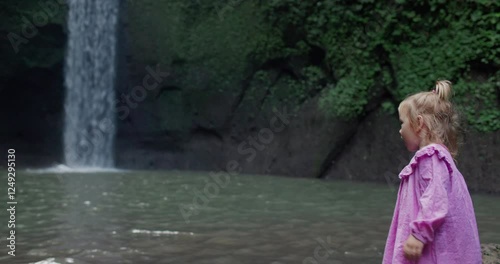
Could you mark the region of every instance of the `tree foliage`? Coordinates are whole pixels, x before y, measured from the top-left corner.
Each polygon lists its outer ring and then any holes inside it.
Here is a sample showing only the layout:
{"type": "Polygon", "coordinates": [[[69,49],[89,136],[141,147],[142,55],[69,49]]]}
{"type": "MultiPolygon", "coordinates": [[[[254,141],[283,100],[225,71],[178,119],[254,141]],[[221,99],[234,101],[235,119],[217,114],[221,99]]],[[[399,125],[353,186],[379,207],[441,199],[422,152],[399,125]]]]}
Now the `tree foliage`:
{"type": "MultiPolygon", "coordinates": [[[[439,79],[450,79],[455,83],[456,101],[466,114],[469,122],[481,131],[500,130],[498,98],[500,61],[499,56],[500,3],[496,1],[447,1],[443,0],[427,1],[395,1],[389,2],[364,0],[356,1],[326,0],[321,1],[275,0],[266,4],[264,8],[267,20],[279,34],[271,33],[269,37],[274,45],[268,45],[260,51],[266,59],[289,59],[295,56],[311,56],[310,49],[315,48],[323,51],[324,55],[311,63],[323,70],[326,82],[320,103],[321,109],[331,114],[349,119],[363,114],[364,108],[372,98],[378,85],[382,85],[397,103],[414,92],[432,89],[433,83],[439,79]]],[[[383,101],[384,107],[388,109],[387,101],[383,101]]]]}
{"type": "MultiPolygon", "coordinates": [[[[127,31],[129,35],[132,59],[139,65],[164,64],[175,73],[170,85],[182,88],[175,91],[175,100],[166,100],[183,121],[190,119],[194,112],[200,112],[213,96],[221,93],[245,97],[243,101],[268,106],[283,104],[299,106],[311,98],[319,96],[319,108],[326,114],[346,119],[354,119],[366,114],[368,105],[378,104],[381,108],[393,113],[398,103],[412,93],[431,89],[436,79],[450,79],[454,84],[455,100],[471,125],[481,131],[494,131],[500,129],[500,45],[500,2],[493,0],[430,0],[426,1],[322,0],[307,1],[299,0],[246,1],[242,0],[128,0],[127,31]]],[[[13,53],[6,35],[11,32],[22,35],[24,17],[31,21],[34,15],[43,11],[38,0],[12,1],[0,0],[2,15],[2,36],[0,73],[4,76],[32,67],[50,67],[61,62],[64,52],[64,20],[66,7],[60,8],[56,15],[51,16],[47,25],[39,28],[40,33],[29,39],[29,43],[22,46],[19,53],[13,53]]]]}
{"type": "MultiPolygon", "coordinates": [[[[397,103],[412,93],[431,89],[437,79],[450,79],[455,85],[455,100],[473,126],[482,131],[500,130],[499,118],[499,36],[500,2],[492,0],[468,1],[435,0],[431,1],[394,1],[388,2],[368,0],[349,1],[335,0],[304,1],[300,0],[246,1],[222,0],[208,2],[194,1],[149,1],[148,10],[133,12],[139,21],[146,22],[163,32],[154,38],[161,42],[150,49],[138,49],[156,54],[150,60],[169,58],[183,72],[182,86],[195,88],[204,87],[209,91],[237,92],[242,89],[240,80],[251,77],[261,80],[260,85],[268,92],[266,101],[299,105],[320,93],[319,108],[327,114],[346,119],[356,118],[366,113],[366,106],[377,98],[382,109],[395,109],[397,103]],[[200,67],[208,78],[199,80],[200,67]],[[380,98],[381,88],[388,95],[380,98]],[[144,12],[155,15],[143,18],[144,12]]],[[[151,45],[150,31],[144,29],[134,21],[134,26],[140,36],[135,42],[151,45]]],[[[255,89],[250,89],[248,97],[253,98],[255,89]]]]}

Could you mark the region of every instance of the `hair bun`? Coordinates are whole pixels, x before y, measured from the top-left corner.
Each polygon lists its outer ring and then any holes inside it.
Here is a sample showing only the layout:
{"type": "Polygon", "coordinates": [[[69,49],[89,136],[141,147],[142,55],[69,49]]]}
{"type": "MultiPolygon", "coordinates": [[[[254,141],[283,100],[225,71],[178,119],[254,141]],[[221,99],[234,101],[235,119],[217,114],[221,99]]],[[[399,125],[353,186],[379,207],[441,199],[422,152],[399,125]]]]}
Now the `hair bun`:
{"type": "Polygon", "coordinates": [[[452,84],[450,81],[446,80],[440,80],[436,81],[435,91],[437,95],[438,95],[440,99],[448,101],[451,97],[452,91],[452,84]]]}

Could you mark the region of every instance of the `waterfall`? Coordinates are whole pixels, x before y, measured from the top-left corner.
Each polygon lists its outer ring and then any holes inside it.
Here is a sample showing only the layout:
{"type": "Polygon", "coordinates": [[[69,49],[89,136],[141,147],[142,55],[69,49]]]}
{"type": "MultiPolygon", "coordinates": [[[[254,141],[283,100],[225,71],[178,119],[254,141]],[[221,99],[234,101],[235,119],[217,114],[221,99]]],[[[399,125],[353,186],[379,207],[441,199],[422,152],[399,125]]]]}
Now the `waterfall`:
{"type": "Polygon", "coordinates": [[[89,167],[108,168],[114,166],[113,154],[115,130],[115,98],[116,52],[119,5],[119,0],[68,0],[69,13],[68,18],[68,40],[65,69],[65,81],[66,91],[64,129],[64,158],[66,166],[75,167],[89,167]]]}

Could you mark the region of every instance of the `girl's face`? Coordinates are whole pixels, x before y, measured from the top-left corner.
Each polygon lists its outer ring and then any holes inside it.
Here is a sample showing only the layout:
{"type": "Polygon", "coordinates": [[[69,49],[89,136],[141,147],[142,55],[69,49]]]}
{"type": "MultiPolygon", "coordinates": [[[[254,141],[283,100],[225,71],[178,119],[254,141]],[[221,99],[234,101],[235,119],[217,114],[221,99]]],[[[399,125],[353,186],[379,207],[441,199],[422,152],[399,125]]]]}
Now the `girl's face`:
{"type": "Polygon", "coordinates": [[[401,128],[399,132],[403,140],[408,151],[413,152],[417,151],[420,147],[421,142],[421,138],[419,137],[418,132],[413,129],[410,123],[410,121],[405,112],[406,111],[401,111],[401,107],[398,108],[400,123],[401,121],[401,128]]]}

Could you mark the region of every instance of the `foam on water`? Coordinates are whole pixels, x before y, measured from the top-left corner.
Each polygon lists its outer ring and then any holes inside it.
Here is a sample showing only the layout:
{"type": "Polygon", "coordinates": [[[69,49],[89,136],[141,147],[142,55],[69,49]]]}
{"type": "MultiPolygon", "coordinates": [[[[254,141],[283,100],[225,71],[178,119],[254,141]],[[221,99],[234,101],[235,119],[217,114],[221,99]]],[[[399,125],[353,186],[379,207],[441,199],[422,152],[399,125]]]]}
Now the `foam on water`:
{"type": "Polygon", "coordinates": [[[28,169],[25,171],[32,173],[37,173],[42,174],[51,173],[55,174],[64,173],[119,173],[128,172],[128,170],[125,170],[113,168],[88,167],[71,167],[61,164],[55,166],[47,168],[39,169],[28,169]]]}
{"type": "Polygon", "coordinates": [[[62,260],[57,260],[54,258],[49,258],[47,259],[32,263],[33,264],[57,264],[70,263],[74,263],[74,259],[72,258],[66,258],[63,260],[62,261],[64,262],[58,262],[62,260]]]}
{"type": "Polygon", "coordinates": [[[163,230],[165,231],[157,230],[152,230],[154,231],[146,230],[134,229],[133,228],[132,233],[137,234],[150,234],[158,236],[161,235],[194,235],[194,233],[192,232],[185,232],[175,231],[163,230]]]}

